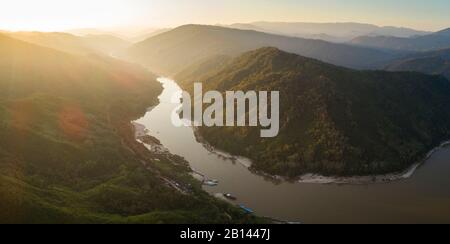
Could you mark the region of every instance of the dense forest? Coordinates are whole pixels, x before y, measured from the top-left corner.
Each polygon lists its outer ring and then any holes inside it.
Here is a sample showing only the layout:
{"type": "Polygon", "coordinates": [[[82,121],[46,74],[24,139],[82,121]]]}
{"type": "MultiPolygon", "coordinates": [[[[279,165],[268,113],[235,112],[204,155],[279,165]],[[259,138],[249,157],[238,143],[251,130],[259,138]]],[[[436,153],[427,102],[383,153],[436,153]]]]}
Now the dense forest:
{"type": "Polygon", "coordinates": [[[176,77],[186,90],[191,90],[193,82],[201,81],[204,85],[203,90],[235,91],[239,90],[280,91],[280,133],[278,137],[265,139],[261,138],[257,127],[199,127],[199,134],[212,145],[239,155],[247,156],[254,160],[253,168],[270,174],[294,177],[306,173],[315,173],[344,176],[381,174],[403,170],[420,160],[434,147],[450,137],[450,82],[443,77],[409,72],[357,71],[340,67],[281,51],[275,48],[263,48],[255,51],[248,52],[234,59],[226,59],[222,57],[216,62],[200,62],[185,69],[176,77]]]}
{"type": "Polygon", "coordinates": [[[133,139],[133,129],[130,122],[143,114],[147,108],[157,102],[157,97],[162,90],[152,74],[139,67],[101,56],[78,56],[35,45],[0,35],[0,223],[244,223],[249,223],[261,221],[224,202],[218,200],[202,191],[200,184],[189,175],[190,169],[184,160],[171,155],[153,155],[133,139]],[[167,184],[168,179],[188,187],[185,192],[178,191],[167,184]]]}

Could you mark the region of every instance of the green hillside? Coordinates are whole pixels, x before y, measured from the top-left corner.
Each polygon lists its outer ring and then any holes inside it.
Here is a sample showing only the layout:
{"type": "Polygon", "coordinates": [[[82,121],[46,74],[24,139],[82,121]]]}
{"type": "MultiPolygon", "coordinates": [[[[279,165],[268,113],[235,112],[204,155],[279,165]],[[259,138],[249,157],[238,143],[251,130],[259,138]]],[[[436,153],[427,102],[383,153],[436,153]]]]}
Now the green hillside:
{"type": "Polygon", "coordinates": [[[138,67],[114,60],[94,56],[80,57],[37,46],[0,35],[0,223],[227,223],[254,222],[258,220],[225,203],[216,200],[201,190],[200,184],[188,176],[189,170],[185,161],[173,155],[153,155],[135,140],[130,122],[143,114],[149,106],[155,104],[162,89],[154,76],[138,67]],[[166,181],[175,181],[186,188],[183,192],[167,185],[166,181]]]}
{"type": "MultiPolygon", "coordinates": [[[[205,91],[213,89],[221,91],[254,90],[280,91],[281,106],[280,117],[280,135],[275,138],[260,138],[260,128],[250,127],[200,127],[199,134],[214,146],[237,154],[247,156],[254,160],[253,168],[267,173],[294,177],[306,173],[315,173],[344,176],[380,174],[403,170],[424,157],[426,153],[441,142],[450,138],[450,83],[442,77],[424,75],[416,73],[394,73],[379,71],[357,71],[339,67],[272,48],[264,48],[246,53],[234,59],[224,66],[213,66],[214,72],[208,77],[187,76],[187,70],[177,77],[186,90],[191,90],[192,82],[203,81],[205,91]]],[[[192,67],[191,74],[199,74],[208,69],[205,65],[197,64],[192,67]]]]}

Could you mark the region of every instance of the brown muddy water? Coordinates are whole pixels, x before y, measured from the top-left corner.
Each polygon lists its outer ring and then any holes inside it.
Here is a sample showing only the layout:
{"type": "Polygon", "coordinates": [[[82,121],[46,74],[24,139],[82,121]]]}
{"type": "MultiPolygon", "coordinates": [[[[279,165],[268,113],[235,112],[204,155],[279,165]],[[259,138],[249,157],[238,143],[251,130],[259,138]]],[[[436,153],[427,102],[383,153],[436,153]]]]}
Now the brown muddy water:
{"type": "Polygon", "coordinates": [[[254,210],[256,215],[291,221],[298,221],[304,223],[450,223],[450,148],[443,148],[434,153],[428,161],[417,170],[413,176],[405,180],[383,184],[355,185],[309,184],[285,182],[278,184],[250,172],[243,164],[224,158],[212,153],[196,140],[192,127],[174,127],[170,118],[180,119],[174,112],[180,105],[179,97],[182,91],[175,81],[164,78],[159,79],[165,88],[160,98],[160,104],[136,122],[145,125],[151,135],[159,139],[164,146],[172,153],[184,157],[190,164],[192,168],[204,174],[209,178],[219,180],[219,185],[215,187],[204,186],[205,190],[214,195],[218,193],[231,193],[238,198],[233,204],[242,204],[254,210]]]}

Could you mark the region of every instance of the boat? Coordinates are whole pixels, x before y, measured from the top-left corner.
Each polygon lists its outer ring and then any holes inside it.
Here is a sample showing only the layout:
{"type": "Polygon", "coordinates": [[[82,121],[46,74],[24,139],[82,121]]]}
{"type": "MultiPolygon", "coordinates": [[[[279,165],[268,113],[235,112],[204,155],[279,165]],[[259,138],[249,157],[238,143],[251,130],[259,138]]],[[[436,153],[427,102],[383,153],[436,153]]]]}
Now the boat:
{"type": "Polygon", "coordinates": [[[286,222],[286,224],[291,225],[302,225],[302,222],[286,222]]]}
{"type": "Polygon", "coordinates": [[[253,214],[254,212],[252,209],[248,208],[243,205],[238,206],[248,214],[253,214]]]}
{"type": "Polygon", "coordinates": [[[230,193],[227,193],[223,194],[224,197],[230,200],[234,200],[233,201],[237,200],[237,198],[231,194],[230,193]]]}
{"type": "Polygon", "coordinates": [[[217,186],[218,185],[218,181],[209,180],[205,180],[207,181],[204,181],[204,185],[209,186],[217,186]]]}

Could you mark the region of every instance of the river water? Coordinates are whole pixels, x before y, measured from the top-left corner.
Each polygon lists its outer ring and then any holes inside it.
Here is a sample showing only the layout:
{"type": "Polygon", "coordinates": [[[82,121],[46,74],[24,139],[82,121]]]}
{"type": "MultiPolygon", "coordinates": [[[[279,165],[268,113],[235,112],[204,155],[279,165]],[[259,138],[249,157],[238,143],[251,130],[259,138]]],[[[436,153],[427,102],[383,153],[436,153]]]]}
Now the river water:
{"type": "Polygon", "coordinates": [[[181,90],[174,80],[159,78],[165,89],[160,97],[160,104],[136,122],[145,125],[151,135],[159,139],[164,146],[172,153],[184,157],[190,164],[192,168],[211,178],[221,181],[217,187],[204,187],[210,194],[225,193],[231,193],[239,199],[234,204],[242,204],[254,210],[256,215],[272,217],[277,219],[307,223],[450,223],[450,148],[445,148],[437,151],[411,178],[401,181],[384,184],[362,185],[323,185],[315,184],[285,183],[277,184],[260,176],[253,174],[243,165],[224,158],[210,152],[202,144],[197,142],[192,127],[174,127],[171,121],[174,112],[179,105],[179,99],[173,99],[174,94],[180,95],[181,90]]]}

